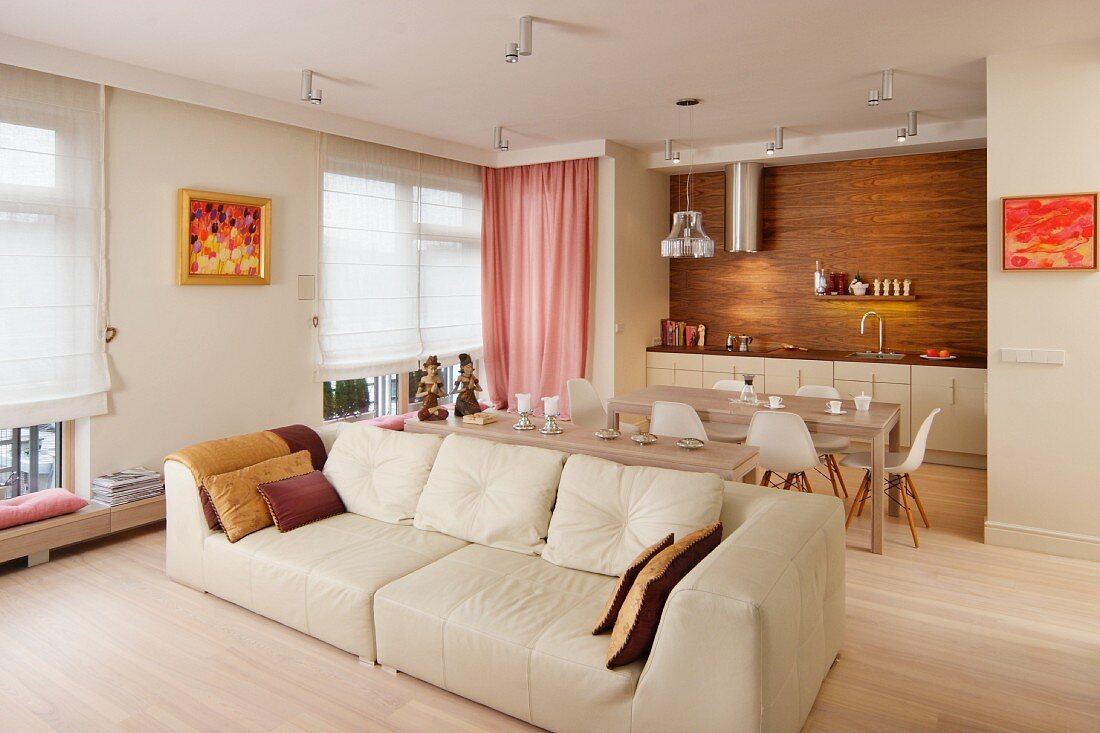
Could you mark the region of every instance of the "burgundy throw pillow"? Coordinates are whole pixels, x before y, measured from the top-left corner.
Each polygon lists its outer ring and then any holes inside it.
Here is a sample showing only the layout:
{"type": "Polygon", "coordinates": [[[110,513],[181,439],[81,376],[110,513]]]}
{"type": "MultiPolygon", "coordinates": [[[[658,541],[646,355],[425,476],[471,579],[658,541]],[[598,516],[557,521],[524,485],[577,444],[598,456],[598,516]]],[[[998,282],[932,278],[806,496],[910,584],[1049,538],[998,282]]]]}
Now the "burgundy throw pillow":
{"type": "Polygon", "coordinates": [[[212,504],[209,493],[205,487],[200,485],[199,490],[201,506],[209,530],[222,531],[220,520],[212,504]]]}
{"type": "Polygon", "coordinates": [[[671,546],[674,542],[674,535],[670,533],[658,542],[644,549],[624,571],[620,577],[614,589],[592,631],[592,635],[598,635],[612,630],[615,624],[622,606],[637,577],[649,561],[654,558],[657,554],[671,546]]]}
{"type": "Polygon", "coordinates": [[[333,487],[320,471],[315,471],[306,474],[259,485],[259,491],[268,506],[275,524],[279,532],[287,532],[307,524],[346,512],[344,504],[333,487]]]}

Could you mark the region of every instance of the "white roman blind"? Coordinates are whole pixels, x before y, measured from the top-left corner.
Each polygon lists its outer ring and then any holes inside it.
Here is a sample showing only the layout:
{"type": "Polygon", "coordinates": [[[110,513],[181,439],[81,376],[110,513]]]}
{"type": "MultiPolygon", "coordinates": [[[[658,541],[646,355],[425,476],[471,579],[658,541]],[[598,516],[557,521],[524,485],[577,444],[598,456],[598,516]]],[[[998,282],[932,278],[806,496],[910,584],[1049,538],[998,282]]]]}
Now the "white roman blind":
{"type": "Polygon", "coordinates": [[[98,85],[0,64],[0,427],[8,428],[105,413],[109,378],[104,348],[102,212],[102,92],[98,85]]]}
{"type": "Polygon", "coordinates": [[[445,360],[465,351],[476,359],[481,356],[481,175],[479,166],[326,134],[322,143],[322,232],[319,263],[319,364],[316,377],[321,380],[350,379],[412,370],[431,353],[445,360]]]}

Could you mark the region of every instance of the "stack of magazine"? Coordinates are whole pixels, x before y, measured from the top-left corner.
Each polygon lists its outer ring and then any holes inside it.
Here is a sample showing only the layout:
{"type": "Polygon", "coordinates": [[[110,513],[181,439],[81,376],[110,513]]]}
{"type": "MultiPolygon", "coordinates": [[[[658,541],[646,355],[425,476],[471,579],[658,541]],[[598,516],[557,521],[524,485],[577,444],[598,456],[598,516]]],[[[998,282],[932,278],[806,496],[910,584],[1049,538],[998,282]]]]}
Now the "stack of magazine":
{"type": "Polygon", "coordinates": [[[92,482],[92,500],[110,506],[116,506],[164,494],[164,480],[159,472],[141,467],[137,467],[94,478],[92,482]]]}

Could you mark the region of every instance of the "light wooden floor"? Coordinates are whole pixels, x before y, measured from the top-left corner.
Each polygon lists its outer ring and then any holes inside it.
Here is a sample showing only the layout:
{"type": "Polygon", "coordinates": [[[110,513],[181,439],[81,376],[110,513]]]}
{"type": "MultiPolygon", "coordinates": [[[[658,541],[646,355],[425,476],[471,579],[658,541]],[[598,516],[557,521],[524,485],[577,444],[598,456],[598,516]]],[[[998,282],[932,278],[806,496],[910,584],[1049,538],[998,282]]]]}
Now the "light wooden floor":
{"type": "MultiPolygon", "coordinates": [[[[396,678],[358,664],[354,657],[220,600],[169,582],[163,574],[163,530],[155,527],[55,554],[52,562],[29,570],[12,563],[0,567],[0,731],[317,731],[324,730],[447,731],[532,731],[522,723],[403,675],[396,678]]],[[[865,551],[868,516],[852,526],[848,559],[848,627],[841,660],[827,678],[805,730],[815,731],[1100,731],[1100,565],[980,545],[985,499],[985,472],[928,466],[915,476],[935,527],[922,531],[922,549],[912,549],[903,520],[888,518],[887,555],[879,558],[865,551]]]]}

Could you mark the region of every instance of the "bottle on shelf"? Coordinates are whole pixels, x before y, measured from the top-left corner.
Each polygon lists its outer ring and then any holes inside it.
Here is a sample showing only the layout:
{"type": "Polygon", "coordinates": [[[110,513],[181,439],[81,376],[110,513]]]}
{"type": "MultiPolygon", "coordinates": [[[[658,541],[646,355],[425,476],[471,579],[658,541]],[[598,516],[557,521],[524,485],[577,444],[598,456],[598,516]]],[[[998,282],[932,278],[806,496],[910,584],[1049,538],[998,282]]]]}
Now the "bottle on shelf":
{"type": "Polygon", "coordinates": [[[734,351],[733,337],[731,333],[727,335],[726,343],[725,347],[727,351],[734,351]]]}
{"type": "Polygon", "coordinates": [[[825,295],[827,288],[826,275],[823,267],[820,261],[815,261],[814,282],[814,291],[816,295],[825,295]]]}

